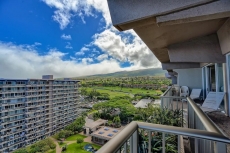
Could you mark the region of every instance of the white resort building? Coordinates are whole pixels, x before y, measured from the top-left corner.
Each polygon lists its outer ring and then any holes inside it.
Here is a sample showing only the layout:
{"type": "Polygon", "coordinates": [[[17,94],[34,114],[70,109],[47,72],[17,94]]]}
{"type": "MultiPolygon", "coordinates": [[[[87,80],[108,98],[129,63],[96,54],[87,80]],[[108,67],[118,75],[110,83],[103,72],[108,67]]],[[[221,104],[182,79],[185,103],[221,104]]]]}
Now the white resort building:
{"type": "Polygon", "coordinates": [[[61,80],[54,80],[52,75],[47,75],[42,77],[42,79],[0,79],[0,148],[0,152],[10,152],[21,147],[31,144],[48,136],[52,135],[56,132],[62,129],[70,123],[75,120],[79,113],[78,110],[79,95],[78,94],[78,83],[79,81],[67,79],[61,80]]]}

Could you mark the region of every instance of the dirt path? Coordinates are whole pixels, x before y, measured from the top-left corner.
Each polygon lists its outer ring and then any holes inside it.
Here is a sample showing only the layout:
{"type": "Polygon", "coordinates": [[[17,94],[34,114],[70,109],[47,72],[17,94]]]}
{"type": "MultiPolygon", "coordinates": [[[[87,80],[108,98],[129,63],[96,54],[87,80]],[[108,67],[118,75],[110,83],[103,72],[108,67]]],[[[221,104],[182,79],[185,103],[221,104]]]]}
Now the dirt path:
{"type": "Polygon", "coordinates": [[[56,139],[55,139],[51,137],[50,138],[56,145],[56,153],[61,153],[62,151],[62,149],[59,145],[56,139]]]}

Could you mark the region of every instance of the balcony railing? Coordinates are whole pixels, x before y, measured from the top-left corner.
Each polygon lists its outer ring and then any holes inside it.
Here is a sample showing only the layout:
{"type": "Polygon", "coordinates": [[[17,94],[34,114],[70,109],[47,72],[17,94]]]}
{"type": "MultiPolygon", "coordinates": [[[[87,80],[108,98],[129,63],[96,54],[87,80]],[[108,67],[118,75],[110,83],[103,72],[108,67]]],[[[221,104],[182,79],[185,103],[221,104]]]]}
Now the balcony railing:
{"type": "Polygon", "coordinates": [[[182,136],[187,137],[190,143],[190,147],[192,152],[197,153],[206,153],[204,152],[213,153],[227,153],[226,143],[230,143],[230,139],[223,134],[219,129],[200,108],[196,104],[190,97],[179,97],[173,96],[171,87],[161,96],[161,107],[175,110],[176,109],[182,110],[182,119],[187,120],[183,127],[178,127],[156,124],[147,123],[141,122],[132,122],[128,125],[119,133],[112,139],[103,146],[97,153],[118,153],[151,153],[154,146],[152,133],[157,132],[161,138],[160,142],[161,148],[161,152],[163,153],[167,152],[167,137],[170,135],[174,135],[177,139],[177,152],[180,153],[183,145],[182,140],[183,142],[182,136]],[[148,132],[148,138],[147,145],[145,145],[143,150],[143,145],[138,142],[140,139],[140,131],[148,132]]]}
{"type": "MultiPolygon", "coordinates": [[[[128,125],[119,133],[112,139],[104,145],[101,149],[96,152],[99,153],[122,153],[120,152],[127,153],[140,153],[140,148],[138,140],[139,135],[138,134],[138,129],[142,129],[148,131],[148,138],[149,142],[151,142],[152,138],[152,132],[162,132],[162,153],[166,153],[166,145],[165,141],[166,137],[166,134],[173,134],[178,136],[188,136],[189,138],[193,138],[201,141],[206,140],[214,143],[213,150],[210,152],[206,150],[205,149],[202,153],[206,152],[223,153],[227,151],[222,147],[226,143],[230,143],[230,139],[221,134],[213,132],[210,132],[202,130],[193,129],[178,127],[155,124],[140,122],[133,121],[128,125]]],[[[151,143],[148,143],[148,153],[152,153],[151,148],[152,148],[151,143]]],[[[199,153],[199,148],[195,148],[195,153],[199,153]]],[[[178,144],[178,152],[180,152],[180,142],[178,144]]],[[[181,139],[178,139],[178,141],[181,141],[181,139]]]]}

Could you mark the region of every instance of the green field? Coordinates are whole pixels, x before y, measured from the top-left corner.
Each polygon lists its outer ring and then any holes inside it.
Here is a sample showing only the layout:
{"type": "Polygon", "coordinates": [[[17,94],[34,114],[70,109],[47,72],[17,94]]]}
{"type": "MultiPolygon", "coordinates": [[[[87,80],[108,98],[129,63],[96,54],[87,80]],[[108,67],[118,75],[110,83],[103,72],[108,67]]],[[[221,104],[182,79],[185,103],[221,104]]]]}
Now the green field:
{"type": "MultiPolygon", "coordinates": [[[[67,146],[67,150],[62,153],[90,153],[86,151],[82,148],[87,144],[89,144],[91,143],[83,142],[81,145],[76,143],[71,144],[67,146]]],[[[101,146],[93,144],[92,145],[93,147],[99,149],[101,146]]]]}
{"type": "Polygon", "coordinates": [[[78,137],[79,138],[84,138],[82,139],[86,138],[86,136],[79,134],[75,134],[77,135],[73,135],[65,139],[65,141],[76,141],[78,137]]]}
{"type": "Polygon", "coordinates": [[[121,87],[101,87],[104,89],[116,91],[126,92],[134,94],[142,93],[145,94],[161,94],[163,93],[159,90],[149,90],[137,88],[127,88],[125,87],[121,89],[121,87]]]}
{"type": "Polygon", "coordinates": [[[108,93],[110,96],[110,98],[113,98],[117,96],[128,96],[126,95],[130,96],[136,94],[147,94],[156,95],[160,95],[163,93],[159,90],[150,90],[135,88],[125,88],[127,87],[122,88],[122,91],[120,87],[95,87],[93,88],[87,88],[87,91],[91,91],[92,89],[96,89],[98,92],[103,93],[108,93]]]}
{"type": "Polygon", "coordinates": [[[61,145],[61,142],[58,142],[59,146],[62,147],[66,145],[67,144],[63,142],[61,145]]]}
{"type": "Polygon", "coordinates": [[[56,153],[56,150],[49,150],[51,151],[47,151],[47,153],[56,153]]]}
{"type": "Polygon", "coordinates": [[[103,93],[108,93],[110,96],[110,98],[113,98],[117,96],[125,96],[129,95],[129,94],[121,92],[115,91],[111,91],[106,89],[100,88],[101,89],[97,88],[87,88],[87,91],[91,91],[92,89],[96,89],[98,92],[103,93]]]}

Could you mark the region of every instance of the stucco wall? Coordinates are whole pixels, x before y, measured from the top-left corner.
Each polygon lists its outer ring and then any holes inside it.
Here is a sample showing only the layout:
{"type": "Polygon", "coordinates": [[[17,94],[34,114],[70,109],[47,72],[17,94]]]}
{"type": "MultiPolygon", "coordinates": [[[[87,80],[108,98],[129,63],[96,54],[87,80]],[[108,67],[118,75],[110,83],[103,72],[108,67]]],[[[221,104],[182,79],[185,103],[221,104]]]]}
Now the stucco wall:
{"type": "Polygon", "coordinates": [[[217,33],[218,35],[219,40],[222,53],[222,54],[226,54],[230,52],[230,42],[229,44],[230,40],[230,17],[225,23],[218,31],[217,33]]]}
{"type": "Polygon", "coordinates": [[[193,68],[191,69],[175,69],[174,71],[178,73],[178,77],[177,84],[181,86],[188,86],[190,90],[191,93],[191,90],[195,88],[198,89],[202,89],[202,69],[200,68],[193,68]]]}

